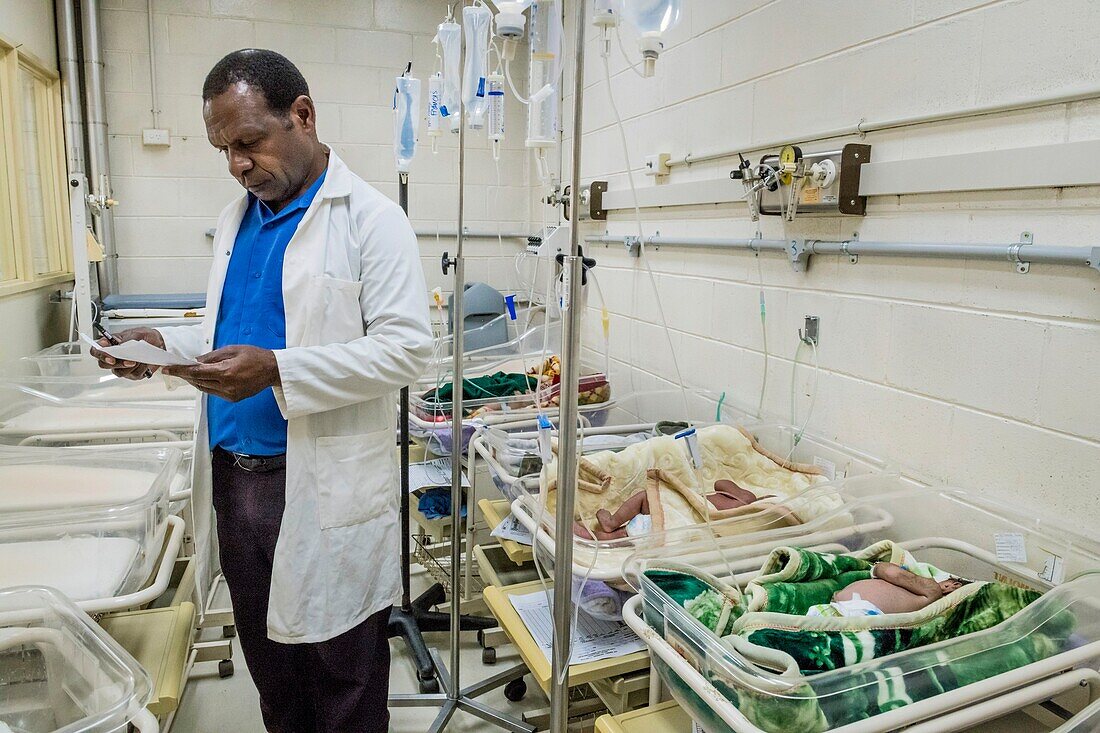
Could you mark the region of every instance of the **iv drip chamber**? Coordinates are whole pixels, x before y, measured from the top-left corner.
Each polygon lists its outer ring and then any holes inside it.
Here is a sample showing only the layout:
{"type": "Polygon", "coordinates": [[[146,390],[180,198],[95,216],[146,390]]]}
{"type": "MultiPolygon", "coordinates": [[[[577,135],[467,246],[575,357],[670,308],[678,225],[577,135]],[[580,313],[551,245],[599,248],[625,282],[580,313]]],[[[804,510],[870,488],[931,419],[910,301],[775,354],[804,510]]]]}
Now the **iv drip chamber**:
{"type": "Polygon", "coordinates": [[[536,149],[553,148],[558,143],[559,127],[559,107],[563,26],[562,21],[562,6],[560,0],[536,0],[531,4],[530,45],[531,54],[529,70],[530,90],[526,147],[536,149]]]}

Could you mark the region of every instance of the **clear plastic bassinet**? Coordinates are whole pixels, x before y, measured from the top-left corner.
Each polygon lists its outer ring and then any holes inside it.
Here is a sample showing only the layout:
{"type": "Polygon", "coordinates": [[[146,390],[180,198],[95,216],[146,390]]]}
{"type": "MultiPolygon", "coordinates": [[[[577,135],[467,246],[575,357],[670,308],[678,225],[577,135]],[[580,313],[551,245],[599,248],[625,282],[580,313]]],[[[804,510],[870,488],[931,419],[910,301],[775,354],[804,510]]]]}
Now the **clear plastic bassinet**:
{"type": "Polygon", "coordinates": [[[153,694],[150,678],[136,661],[86,615],[53,588],[23,586],[0,591],[0,729],[20,733],[116,733],[132,723],[140,733],[155,733],[158,729],[155,718],[144,709],[153,694]]]}
{"type": "Polygon", "coordinates": [[[1100,682],[1095,670],[1100,657],[1100,545],[1088,531],[1045,516],[1042,512],[949,488],[915,488],[893,477],[866,476],[818,489],[837,492],[844,502],[834,513],[802,526],[724,537],[667,537],[664,546],[640,549],[627,563],[627,577],[640,593],[624,607],[624,619],[649,645],[657,671],[675,698],[709,733],[796,730],[888,731],[940,716],[936,729],[953,730],[970,726],[979,704],[987,704],[992,718],[1023,705],[1032,686],[1044,694],[1064,681],[1064,688],[1100,682]],[[772,548],[790,546],[836,553],[860,550],[882,540],[896,542],[920,560],[964,578],[995,581],[1044,593],[1041,597],[996,627],[813,675],[789,666],[790,657],[766,653],[731,636],[721,640],[660,588],[646,573],[666,569],[705,574],[739,587],[756,575],[772,548]],[[1074,667],[1091,667],[1082,678],[1057,676],[1074,667]]]}
{"type": "Polygon", "coordinates": [[[47,383],[39,381],[0,382],[0,444],[67,445],[130,442],[141,440],[170,440],[189,439],[194,432],[195,402],[187,397],[179,401],[155,400],[126,400],[121,397],[151,381],[133,382],[137,387],[122,384],[123,380],[114,380],[106,387],[93,388],[109,390],[103,395],[88,396],[93,387],[80,379],[47,383]]]}
{"type": "Polygon", "coordinates": [[[167,530],[170,488],[179,471],[182,455],[174,449],[103,453],[70,449],[3,448],[0,452],[0,587],[41,583],[58,589],[78,603],[126,595],[142,588],[152,575],[167,530]]]}
{"type": "MultiPolygon", "coordinates": [[[[869,475],[899,475],[900,470],[889,462],[853,448],[805,432],[795,444],[797,429],[774,423],[749,423],[742,426],[765,451],[798,464],[816,466],[822,471],[811,484],[800,490],[761,502],[758,510],[742,516],[706,521],[642,535],[609,540],[592,540],[573,535],[573,575],[593,580],[598,580],[622,587],[624,583],[623,566],[632,553],[643,547],[661,547],[672,538],[688,536],[739,534],[787,527],[827,512],[843,498],[833,492],[816,491],[815,486],[833,481],[841,483],[853,477],[869,475]]],[[[512,503],[512,512],[536,536],[541,552],[551,564],[556,540],[553,506],[542,508],[543,496],[539,476],[526,476],[515,482],[512,489],[519,495],[512,503]]],[[[722,424],[738,427],[738,413],[723,414],[722,424]]]]}

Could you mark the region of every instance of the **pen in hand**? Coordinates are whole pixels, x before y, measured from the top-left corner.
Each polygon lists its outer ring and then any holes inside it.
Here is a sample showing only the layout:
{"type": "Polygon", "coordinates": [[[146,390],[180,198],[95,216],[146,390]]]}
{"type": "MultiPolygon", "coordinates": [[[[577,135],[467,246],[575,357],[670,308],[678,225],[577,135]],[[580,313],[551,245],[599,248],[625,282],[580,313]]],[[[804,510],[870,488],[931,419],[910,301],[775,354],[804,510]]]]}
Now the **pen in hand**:
{"type": "MultiPolygon", "coordinates": [[[[113,345],[120,345],[122,343],[117,337],[112,334],[98,322],[93,322],[94,329],[99,333],[101,337],[106,339],[113,345]]],[[[151,369],[147,368],[142,378],[150,378],[154,375],[151,369]]]]}

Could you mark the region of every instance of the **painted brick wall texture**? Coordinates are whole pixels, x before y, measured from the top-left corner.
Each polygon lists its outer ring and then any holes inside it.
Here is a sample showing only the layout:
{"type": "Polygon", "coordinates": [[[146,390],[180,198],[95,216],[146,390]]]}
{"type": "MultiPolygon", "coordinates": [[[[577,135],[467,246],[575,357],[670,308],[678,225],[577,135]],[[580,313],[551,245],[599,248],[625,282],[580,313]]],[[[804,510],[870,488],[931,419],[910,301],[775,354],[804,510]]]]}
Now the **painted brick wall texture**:
{"type": "MultiPolygon", "coordinates": [[[[895,462],[930,481],[944,481],[1048,508],[1088,528],[1100,519],[1095,493],[1100,483],[1100,276],[1090,270],[1033,266],[1029,275],[1018,275],[1009,263],[890,259],[817,257],[808,273],[793,273],[782,257],[667,249],[648,254],[671,332],[671,349],[662,330],[646,268],[616,246],[593,248],[612,321],[610,350],[616,382],[623,390],[668,387],[680,376],[688,386],[727,393],[729,400],[756,409],[765,365],[758,302],[764,288],[770,361],[764,411],[790,419],[792,360],[804,314],[821,316],[820,370],[810,431],[895,462]]],[[[1087,36],[1100,22],[1100,6],[1086,1],[901,0],[825,3],[808,0],[701,0],[684,3],[684,21],[671,33],[653,79],[642,79],[627,68],[617,47],[610,57],[612,88],[624,121],[637,186],[661,185],[640,173],[645,154],[734,148],[789,136],[793,143],[845,125],[994,103],[1041,98],[1100,79],[1100,64],[1087,36]]],[[[903,241],[1012,242],[1026,229],[1041,243],[1094,246],[1100,227],[1099,188],[879,197],[870,200],[866,218],[806,218],[787,225],[770,218],[760,223],[763,236],[840,238],[858,232],[863,239],[903,241]]],[[[1097,138],[1100,128],[1100,103],[1084,102],[868,134],[875,160],[886,161],[1097,138]]],[[[624,156],[607,94],[599,45],[591,34],[586,69],[584,178],[609,178],[612,191],[627,189],[624,156]]],[[[642,210],[646,234],[747,238],[757,231],[743,204],[642,210]]],[[[669,182],[716,179],[729,173],[730,160],[675,169],[669,182]]],[[[795,382],[795,424],[805,420],[813,384],[812,369],[799,365],[795,382]]],[[[609,222],[586,227],[588,233],[636,234],[632,212],[616,212],[609,222]]],[[[598,314],[589,311],[584,342],[595,351],[603,351],[598,314]]],[[[803,146],[811,151],[855,138],[803,146]]]]}
{"type": "MultiPolygon", "coordinates": [[[[764,411],[789,417],[795,335],[805,313],[822,317],[816,405],[809,430],[895,462],[918,475],[1040,505],[1086,524],[1100,519],[1094,492],[1100,484],[1100,404],[1095,387],[1100,371],[1100,277],[1091,271],[1039,266],[1020,276],[1006,263],[816,258],[808,273],[795,273],[779,258],[668,249],[648,255],[671,331],[669,348],[644,267],[616,247],[594,249],[612,323],[610,352],[618,390],[641,390],[676,382],[726,393],[732,402],[756,407],[764,366],[758,298],[765,291],[770,358],[764,411]]],[[[1042,0],[859,0],[831,4],[810,0],[696,0],[684,3],[684,21],[670,35],[655,79],[641,80],[614,50],[609,63],[638,186],[655,185],[639,173],[644,154],[741,147],[784,136],[797,142],[861,119],[881,119],[1046,97],[1100,76],[1090,30],[1100,24],[1100,8],[1088,0],[1065,0],[1053,8],[1042,0]]],[[[114,0],[106,14],[112,151],[122,208],[118,214],[123,277],[128,289],[165,290],[202,287],[209,245],[201,233],[237,189],[203,135],[198,96],[202,76],[223,52],[249,44],[277,48],[301,63],[318,99],[322,133],[360,174],[393,195],[389,112],[390,78],[411,52],[422,77],[432,65],[430,40],[444,3],[393,0],[317,2],[226,0],[156,0],[156,38],[164,124],[174,132],[170,151],[142,149],[139,130],[150,123],[144,0],[114,0]]],[[[1099,188],[875,197],[865,218],[806,218],[786,226],[770,218],[759,225],[764,237],[861,235],[864,239],[979,242],[1014,241],[1026,229],[1041,243],[1092,246],[1100,229],[1099,188]]],[[[866,138],[880,161],[1089,139],[1100,135],[1100,103],[1085,102],[874,133],[866,138]]],[[[502,188],[481,141],[472,154],[470,224],[525,230],[556,214],[542,211],[520,134],[512,134],[501,162],[502,188]]],[[[586,66],[584,178],[609,178],[613,190],[626,188],[624,161],[594,38],[586,66]]],[[[745,237],[756,232],[743,205],[643,210],[646,233],[745,237]]],[[[451,227],[455,199],[454,144],[448,140],[437,158],[421,153],[414,172],[413,214],[425,226],[451,227]]],[[[490,282],[511,276],[501,255],[517,252],[514,243],[486,242],[477,251],[490,282]]],[[[676,169],[671,182],[713,179],[728,173],[728,160],[676,169]]],[[[811,369],[800,365],[795,378],[795,422],[804,421],[814,381],[811,369]]],[[[452,242],[421,238],[427,273],[438,283],[436,257],[452,242]]],[[[632,217],[617,212],[606,226],[586,225],[586,232],[634,233],[632,217]]],[[[598,318],[587,319],[585,344],[603,350],[598,318]]],[[[512,130],[521,132],[523,110],[512,104],[512,130]]],[[[563,129],[572,126],[567,97],[563,129]]]]}
{"type": "MultiPolygon", "coordinates": [[[[170,148],[143,147],[140,132],[152,126],[146,0],[103,0],[103,28],[106,53],[108,119],[116,198],[121,202],[116,211],[121,286],[125,292],[174,292],[205,289],[211,242],[205,235],[223,207],[242,191],[226,170],[224,158],[207,143],[201,112],[201,86],[206,73],[226,52],[245,47],[268,47],[287,55],[303,71],[317,105],[320,136],[363,178],[396,200],[397,188],[392,151],[392,81],[410,59],[427,94],[427,77],[436,69],[432,38],[448,7],[442,0],[320,0],[313,2],[234,0],[154,0],[154,37],[162,126],[172,131],[170,148]]],[[[510,131],[498,162],[492,159],[484,135],[468,136],[466,214],[470,231],[525,232],[528,219],[527,161],[521,133],[525,110],[514,102],[506,110],[510,131]]],[[[418,231],[453,231],[457,200],[457,136],[445,135],[433,157],[422,127],[421,145],[411,171],[410,214],[418,231]]],[[[469,242],[467,276],[508,286],[513,283],[514,241],[489,239],[469,242]]],[[[451,287],[440,271],[438,254],[454,247],[454,239],[426,237],[421,240],[429,286],[451,287]]],[[[516,68],[518,84],[525,84],[526,64],[516,68]]]]}

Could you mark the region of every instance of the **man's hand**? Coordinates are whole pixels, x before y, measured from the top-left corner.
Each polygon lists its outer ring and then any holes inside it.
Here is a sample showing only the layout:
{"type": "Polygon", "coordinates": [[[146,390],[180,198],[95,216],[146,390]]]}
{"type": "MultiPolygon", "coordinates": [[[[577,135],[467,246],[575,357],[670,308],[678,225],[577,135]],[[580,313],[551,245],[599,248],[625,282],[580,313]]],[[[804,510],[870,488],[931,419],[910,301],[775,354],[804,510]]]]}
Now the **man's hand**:
{"type": "MultiPolygon", "coordinates": [[[[116,376],[134,380],[140,380],[152,375],[159,367],[134,362],[115,359],[104,352],[92,348],[89,353],[98,361],[99,368],[110,370],[116,376]]],[[[146,328],[133,328],[114,334],[117,341],[113,344],[106,338],[99,339],[97,343],[102,346],[108,346],[129,341],[141,340],[163,349],[165,344],[160,333],[154,329],[146,328]]]]}
{"type": "Polygon", "coordinates": [[[184,379],[201,391],[234,403],[254,395],[267,388],[280,384],[278,365],[273,352],[269,350],[247,345],[231,345],[197,357],[197,366],[164,366],[164,374],[184,379]]]}

